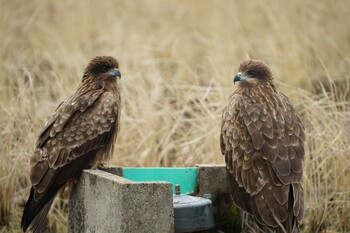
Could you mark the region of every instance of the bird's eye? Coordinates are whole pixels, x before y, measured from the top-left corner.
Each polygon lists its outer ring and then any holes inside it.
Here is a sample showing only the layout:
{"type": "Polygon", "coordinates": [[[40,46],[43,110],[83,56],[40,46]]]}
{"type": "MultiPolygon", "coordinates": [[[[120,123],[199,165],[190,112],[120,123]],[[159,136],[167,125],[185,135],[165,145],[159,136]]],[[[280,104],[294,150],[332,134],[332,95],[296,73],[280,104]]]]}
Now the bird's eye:
{"type": "Polygon", "coordinates": [[[107,72],[108,71],[108,67],[106,66],[102,66],[102,70],[103,72],[107,72]]]}
{"type": "Polygon", "coordinates": [[[246,73],[249,75],[255,75],[256,74],[255,70],[250,70],[246,73]]]}

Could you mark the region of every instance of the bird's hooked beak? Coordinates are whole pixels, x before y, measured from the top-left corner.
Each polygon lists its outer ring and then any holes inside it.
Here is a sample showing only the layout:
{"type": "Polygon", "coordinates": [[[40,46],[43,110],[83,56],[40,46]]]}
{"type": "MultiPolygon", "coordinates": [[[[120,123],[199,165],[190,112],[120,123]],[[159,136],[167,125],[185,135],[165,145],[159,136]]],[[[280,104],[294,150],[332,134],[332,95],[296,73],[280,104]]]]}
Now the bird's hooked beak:
{"type": "Polygon", "coordinates": [[[119,70],[120,69],[114,68],[110,70],[106,73],[112,76],[117,77],[120,79],[121,79],[121,74],[119,70]]]}
{"type": "Polygon", "coordinates": [[[247,77],[240,72],[239,72],[234,76],[233,81],[234,85],[235,83],[236,82],[246,80],[247,80],[247,77]]]}

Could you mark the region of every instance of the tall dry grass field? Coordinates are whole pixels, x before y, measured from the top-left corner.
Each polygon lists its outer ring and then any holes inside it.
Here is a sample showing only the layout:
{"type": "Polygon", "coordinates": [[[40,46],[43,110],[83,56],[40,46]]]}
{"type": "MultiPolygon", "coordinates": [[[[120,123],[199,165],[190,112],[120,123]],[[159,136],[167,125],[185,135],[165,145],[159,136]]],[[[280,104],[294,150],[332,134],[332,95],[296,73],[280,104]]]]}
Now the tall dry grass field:
{"type": "MultiPolygon", "coordinates": [[[[232,78],[241,60],[248,58],[263,59],[270,65],[279,83],[277,87],[291,97],[302,117],[306,128],[306,151],[304,176],[306,211],[303,223],[303,232],[350,232],[350,112],[349,108],[350,64],[350,1],[336,1],[242,1],[165,1],[155,0],[133,1],[40,1],[2,0],[0,10],[0,125],[1,133],[0,156],[0,232],[20,232],[19,224],[23,206],[29,192],[29,160],[37,137],[46,120],[60,102],[73,93],[81,79],[83,70],[91,58],[96,55],[114,55],[120,62],[122,99],[123,105],[120,131],[114,156],[113,163],[125,166],[191,166],[198,163],[224,163],[219,147],[219,136],[221,112],[232,90],[232,78]]],[[[68,199],[64,196],[55,202],[49,217],[49,224],[53,232],[67,232],[66,208],[68,199]]]]}

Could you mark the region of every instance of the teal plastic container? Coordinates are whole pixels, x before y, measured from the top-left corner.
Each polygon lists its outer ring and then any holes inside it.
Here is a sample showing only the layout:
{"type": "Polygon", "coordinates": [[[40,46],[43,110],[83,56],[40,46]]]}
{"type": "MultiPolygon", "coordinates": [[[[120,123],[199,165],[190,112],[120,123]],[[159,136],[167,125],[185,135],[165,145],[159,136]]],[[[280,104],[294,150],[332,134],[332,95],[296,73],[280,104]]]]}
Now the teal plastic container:
{"type": "Polygon", "coordinates": [[[195,167],[136,167],[123,167],[123,177],[124,177],[130,180],[137,181],[166,181],[172,183],[172,190],[175,194],[175,188],[174,188],[176,184],[180,184],[181,188],[181,193],[185,194],[194,192],[196,184],[196,180],[197,168],[195,167]]]}

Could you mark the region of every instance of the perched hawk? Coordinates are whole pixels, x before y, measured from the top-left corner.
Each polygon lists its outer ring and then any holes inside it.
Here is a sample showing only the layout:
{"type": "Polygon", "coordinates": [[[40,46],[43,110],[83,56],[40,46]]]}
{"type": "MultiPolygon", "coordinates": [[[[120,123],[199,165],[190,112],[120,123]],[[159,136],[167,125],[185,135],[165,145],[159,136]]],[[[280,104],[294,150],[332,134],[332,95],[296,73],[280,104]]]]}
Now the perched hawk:
{"type": "Polygon", "coordinates": [[[83,169],[94,167],[97,162],[104,161],[109,158],[112,154],[119,126],[121,103],[119,90],[116,79],[121,77],[118,67],[118,63],[113,57],[105,56],[97,56],[88,65],[84,72],[81,84],[73,95],[65,101],[60,104],[52,116],[47,122],[40,135],[36,143],[36,147],[30,161],[31,170],[30,173],[30,178],[32,185],[29,198],[25,206],[21,223],[21,226],[24,232],[41,232],[44,226],[45,220],[56,193],[70,180],[76,179],[81,173],[83,169]]]}
{"type": "Polygon", "coordinates": [[[269,68],[264,62],[255,60],[248,60],[241,63],[237,74],[233,80],[235,86],[229,101],[222,114],[222,122],[220,139],[221,149],[225,159],[230,191],[233,200],[237,206],[254,217],[259,228],[264,232],[281,232],[294,233],[299,232],[299,224],[303,217],[304,208],[302,179],[303,173],[302,169],[304,153],[304,130],[302,122],[293,106],[287,97],[276,89],[273,76],[269,68]]]}

